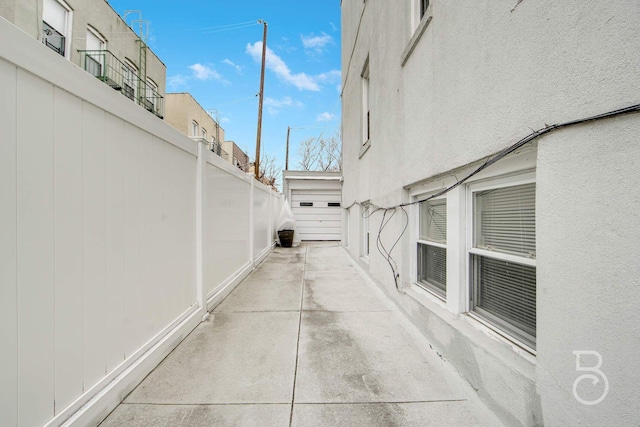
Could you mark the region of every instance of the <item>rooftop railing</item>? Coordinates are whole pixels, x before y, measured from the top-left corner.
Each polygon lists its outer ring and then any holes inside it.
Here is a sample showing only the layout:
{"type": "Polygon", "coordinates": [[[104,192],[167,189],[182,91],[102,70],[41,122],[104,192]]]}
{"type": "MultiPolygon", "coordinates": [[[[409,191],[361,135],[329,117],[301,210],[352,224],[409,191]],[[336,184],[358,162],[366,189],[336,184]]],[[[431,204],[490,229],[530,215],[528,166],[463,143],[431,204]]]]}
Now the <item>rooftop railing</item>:
{"type": "Polygon", "coordinates": [[[163,119],[163,97],[157,92],[156,88],[150,85],[147,81],[140,79],[136,72],[126,64],[121,61],[108,50],[79,50],[81,61],[80,65],[86,71],[94,76],[136,103],[157,116],[163,119]]]}
{"type": "Polygon", "coordinates": [[[209,141],[203,138],[199,137],[190,137],[195,141],[203,141],[206,145],[208,150],[209,150],[221,157],[226,161],[229,161],[229,155],[226,151],[222,149],[222,145],[220,143],[213,141],[209,141]]]}

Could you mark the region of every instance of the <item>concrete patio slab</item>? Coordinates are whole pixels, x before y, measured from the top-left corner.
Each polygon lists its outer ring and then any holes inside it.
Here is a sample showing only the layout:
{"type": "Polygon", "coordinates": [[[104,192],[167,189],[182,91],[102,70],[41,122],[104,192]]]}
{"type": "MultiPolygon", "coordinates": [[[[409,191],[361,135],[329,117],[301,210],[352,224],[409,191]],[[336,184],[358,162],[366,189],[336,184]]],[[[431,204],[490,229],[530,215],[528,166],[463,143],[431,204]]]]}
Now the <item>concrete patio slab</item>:
{"type": "Polygon", "coordinates": [[[165,404],[170,403],[193,404],[224,403],[282,403],[291,402],[295,366],[299,313],[291,312],[252,312],[248,313],[216,313],[190,334],[126,399],[126,403],[152,403],[165,404]]]}
{"type": "Polygon", "coordinates": [[[305,261],[305,256],[304,252],[273,252],[267,257],[266,261],[270,264],[283,264],[281,263],[290,264],[303,264],[305,261]]]}
{"type": "Polygon", "coordinates": [[[494,425],[495,420],[483,413],[478,413],[477,408],[465,401],[449,402],[356,404],[296,404],[293,413],[292,426],[299,427],[324,426],[377,427],[399,426],[408,427],[442,426],[457,427],[485,426],[494,425]]]}
{"type": "MultiPolygon", "coordinates": [[[[256,280],[282,280],[289,281],[302,280],[304,271],[304,263],[294,264],[296,263],[271,263],[266,261],[261,264],[250,274],[249,278],[256,280]]],[[[291,255],[295,258],[295,254],[291,255]]]]}
{"type": "Polygon", "coordinates": [[[313,278],[305,279],[303,306],[304,310],[315,311],[319,310],[332,311],[382,311],[389,310],[390,306],[382,301],[376,292],[371,292],[371,290],[362,280],[361,276],[346,276],[341,279],[332,275],[328,277],[322,277],[318,275],[313,278]]]}
{"type": "Polygon", "coordinates": [[[146,378],[104,422],[101,426],[247,426],[258,425],[281,426],[437,426],[501,426],[500,422],[485,409],[474,392],[399,312],[335,242],[308,242],[297,248],[276,248],[214,311],[209,319],[200,325],[146,378]]]}
{"type": "Polygon", "coordinates": [[[395,312],[303,312],[301,325],[295,397],[295,403],[364,402],[404,402],[466,399],[465,394],[448,385],[446,371],[451,371],[451,367],[437,357],[436,353],[424,343],[416,342],[415,337],[409,334],[400,323],[395,312]]]}
{"type": "Polygon", "coordinates": [[[215,308],[214,312],[236,312],[259,311],[299,311],[301,302],[303,285],[301,280],[290,281],[270,280],[261,280],[249,278],[240,285],[219,305],[215,308]]]}
{"type": "Polygon", "coordinates": [[[291,404],[263,405],[160,405],[138,404],[123,404],[118,407],[100,427],[174,427],[181,426],[198,427],[221,426],[289,426],[291,404]]]}

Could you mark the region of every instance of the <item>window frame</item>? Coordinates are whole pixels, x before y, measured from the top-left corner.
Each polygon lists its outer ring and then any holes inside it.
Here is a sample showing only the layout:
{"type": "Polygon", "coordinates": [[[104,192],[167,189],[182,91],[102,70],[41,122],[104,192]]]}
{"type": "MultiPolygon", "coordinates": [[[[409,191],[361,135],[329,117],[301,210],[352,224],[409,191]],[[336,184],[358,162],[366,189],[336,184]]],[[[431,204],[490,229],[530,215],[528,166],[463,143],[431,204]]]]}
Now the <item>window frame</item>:
{"type": "Polygon", "coordinates": [[[400,63],[402,67],[404,67],[425,32],[431,21],[433,16],[433,0],[427,2],[426,8],[423,9],[424,0],[410,0],[411,2],[409,17],[408,16],[410,33],[409,34],[410,38],[403,52],[402,51],[400,63]]]}
{"type": "MultiPolygon", "coordinates": [[[[43,12],[41,21],[43,26],[42,35],[42,42],[46,45],[46,41],[44,25],[45,23],[55,31],[62,35],[64,37],[64,41],[63,45],[64,49],[64,53],[56,52],[65,58],[70,60],[71,49],[71,45],[73,30],[73,9],[63,0],[44,0],[43,5],[43,12]],[[65,21],[63,27],[63,32],[60,32],[61,29],[55,27],[45,20],[44,11],[47,2],[54,3],[60,6],[65,12],[65,21]]],[[[50,48],[55,51],[51,46],[50,48]]]]}
{"type": "Polygon", "coordinates": [[[344,219],[343,223],[344,229],[344,234],[343,243],[345,247],[349,247],[350,241],[350,233],[351,211],[351,207],[348,207],[343,209],[343,215],[344,219]]]}
{"type": "Polygon", "coordinates": [[[195,137],[199,137],[199,125],[197,121],[193,120],[192,121],[191,126],[192,136],[195,137]]]}
{"type": "Polygon", "coordinates": [[[362,89],[361,104],[362,111],[361,118],[361,156],[367,150],[370,144],[371,136],[371,112],[370,81],[370,63],[369,56],[367,56],[361,74],[361,91],[362,89]]]}
{"type": "MultiPolygon", "coordinates": [[[[448,218],[448,203],[446,194],[429,200],[429,194],[416,199],[417,205],[417,230],[415,242],[416,243],[415,262],[415,284],[420,287],[446,302],[447,296],[447,270],[448,246],[446,236],[444,243],[430,240],[420,239],[421,232],[420,225],[422,221],[423,204],[433,201],[444,201],[445,207],[445,222],[448,218]],[[420,252],[420,245],[427,247],[429,246],[445,250],[445,277],[444,290],[440,288],[435,284],[420,279],[421,274],[420,252]]],[[[445,231],[445,237],[448,233],[448,222],[445,231]]]]}
{"type": "Polygon", "coordinates": [[[107,41],[96,29],[89,25],[87,27],[85,45],[85,49],[91,51],[101,51],[101,54],[91,53],[87,53],[85,60],[85,69],[88,69],[91,74],[98,77],[106,77],[105,62],[105,52],[107,49],[107,41]],[[98,49],[89,49],[88,42],[90,37],[94,37],[98,42],[98,49]],[[93,61],[100,66],[97,75],[95,71],[90,65],[91,63],[86,61],[93,61]]]}
{"type": "Polygon", "coordinates": [[[159,88],[156,82],[147,76],[146,85],[146,92],[145,107],[151,106],[153,110],[152,113],[158,113],[159,96],[159,88]]]}
{"type": "Polygon", "coordinates": [[[473,235],[470,226],[473,220],[472,207],[468,204],[472,200],[469,194],[469,186],[477,190],[482,186],[527,183],[536,182],[537,145],[533,144],[507,157],[493,166],[473,176],[463,185],[456,186],[446,193],[447,205],[447,289],[445,302],[417,284],[417,240],[419,236],[418,202],[448,187],[455,185],[461,177],[472,173],[485,159],[420,180],[405,186],[412,204],[408,207],[410,219],[409,236],[403,247],[409,257],[408,268],[408,286],[403,288],[408,296],[427,309],[448,316],[452,315],[470,327],[469,331],[475,330],[480,331],[491,339],[502,343],[515,353],[529,361],[535,361],[536,350],[525,343],[470,311],[470,269],[468,249],[471,244],[473,235]]]}
{"type": "Polygon", "coordinates": [[[125,86],[129,86],[132,90],[131,97],[128,92],[129,91],[123,91],[123,94],[128,98],[137,103],[138,91],[138,67],[132,61],[126,58],[122,64],[123,77],[122,86],[124,90],[125,86]]]}
{"type": "Polygon", "coordinates": [[[362,203],[360,213],[361,218],[360,237],[361,244],[360,245],[360,256],[368,263],[370,252],[370,225],[371,205],[369,201],[362,203]]]}
{"type": "Polygon", "coordinates": [[[536,259],[484,249],[474,247],[474,235],[476,231],[474,221],[474,213],[475,207],[474,198],[476,193],[487,190],[511,187],[527,184],[536,184],[535,172],[529,172],[516,175],[487,179],[467,184],[466,219],[466,237],[467,245],[465,253],[466,261],[466,312],[470,317],[480,322],[501,336],[523,348],[532,354],[536,355],[535,342],[535,336],[531,336],[525,331],[514,325],[505,326],[508,322],[486,313],[474,309],[474,294],[475,290],[473,257],[478,256],[532,267],[537,269],[536,259]]]}

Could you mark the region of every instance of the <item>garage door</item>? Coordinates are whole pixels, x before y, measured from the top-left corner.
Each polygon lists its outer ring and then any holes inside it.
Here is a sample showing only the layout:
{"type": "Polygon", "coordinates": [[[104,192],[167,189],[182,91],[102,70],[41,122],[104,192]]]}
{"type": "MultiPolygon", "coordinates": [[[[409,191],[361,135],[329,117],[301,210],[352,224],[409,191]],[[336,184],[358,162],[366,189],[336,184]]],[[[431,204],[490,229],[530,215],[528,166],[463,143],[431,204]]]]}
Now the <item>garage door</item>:
{"type": "Polygon", "coordinates": [[[339,190],[328,190],[292,190],[291,199],[291,206],[296,219],[296,227],[301,240],[341,240],[341,210],[340,206],[341,194],[339,190]]]}

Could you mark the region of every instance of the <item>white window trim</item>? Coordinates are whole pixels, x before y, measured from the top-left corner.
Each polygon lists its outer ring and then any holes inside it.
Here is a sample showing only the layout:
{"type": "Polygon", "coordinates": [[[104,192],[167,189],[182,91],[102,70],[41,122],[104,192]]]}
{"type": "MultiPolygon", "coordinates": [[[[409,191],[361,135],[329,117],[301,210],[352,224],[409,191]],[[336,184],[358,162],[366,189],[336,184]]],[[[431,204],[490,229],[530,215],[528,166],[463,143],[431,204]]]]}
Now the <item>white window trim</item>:
{"type": "MultiPolygon", "coordinates": [[[[417,243],[420,242],[419,235],[420,208],[418,203],[412,205],[410,213],[411,225],[410,266],[410,282],[418,294],[428,295],[431,301],[443,306],[448,311],[453,314],[459,314],[466,311],[466,293],[463,288],[466,278],[466,263],[465,259],[466,239],[465,223],[466,203],[466,193],[464,188],[458,187],[437,198],[447,198],[447,241],[446,246],[435,242],[428,242],[429,244],[447,248],[447,286],[445,298],[419,284],[418,283],[417,243]]],[[[437,181],[430,185],[417,187],[410,191],[410,198],[415,202],[424,200],[443,188],[443,181],[437,181]]]]}
{"type": "Polygon", "coordinates": [[[90,25],[87,26],[87,31],[89,32],[98,39],[100,40],[101,44],[101,50],[106,50],[107,48],[107,40],[100,33],[100,32],[90,25]]]}
{"type": "Polygon", "coordinates": [[[369,263],[369,258],[371,245],[370,236],[370,218],[371,214],[369,202],[365,202],[361,204],[360,213],[360,257],[364,262],[369,263]]]}
{"type": "MultiPolygon", "coordinates": [[[[138,102],[138,78],[139,80],[138,72],[138,68],[132,61],[127,58],[126,57],[123,63],[126,68],[133,74],[131,83],[133,88],[133,97],[134,95],[133,101],[138,102]]],[[[125,78],[123,78],[123,86],[125,82],[125,78]]]]}
{"type": "Polygon", "coordinates": [[[194,120],[192,120],[191,126],[192,136],[195,137],[199,137],[199,130],[200,128],[198,122],[194,120]]]}
{"type": "Polygon", "coordinates": [[[370,64],[369,57],[367,57],[361,73],[361,80],[362,84],[361,88],[362,92],[362,113],[361,118],[362,124],[361,128],[362,136],[361,138],[362,154],[367,150],[370,144],[371,128],[371,120],[370,113],[371,109],[370,88],[370,64]]]}
{"type": "Polygon", "coordinates": [[[351,211],[351,207],[343,209],[344,214],[343,215],[344,232],[343,243],[345,247],[349,248],[350,242],[350,237],[349,232],[350,234],[351,211]]]}
{"type": "MultiPolygon", "coordinates": [[[[415,218],[414,221],[414,236],[417,236],[414,243],[412,240],[412,259],[415,264],[412,268],[412,284],[413,284],[432,295],[436,298],[446,303],[448,295],[443,295],[423,284],[419,283],[418,276],[418,243],[445,249],[447,253],[447,274],[446,281],[449,282],[448,263],[448,258],[449,252],[447,243],[441,243],[432,241],[428,241],[419,239],[420,231],[420,222],[421,218],[420,207],[420,203],[416,203],[414,206],[415,208],[413,214],[415,218]]],[[[422,194],[414,199],[415,202],[422,202],[437,192],[432,192],[430,193],[422,194]]],[[[447,219],[448,221],[449,208],[448,195],[446,194],[429,200],[445,200],[447,208],[447,219]]],[[[447,225],[447,238],[448,236],[450,227],[447,225]]],[[[448,285],[447,287],[447,294],[448,292],[448,285]]]]}
{"type": "Polygon", "coordinates": [[[64,31],[65,41],[65,54],[63,58],[70,59],[71,49],[71,42],[73,31],[73,9],[63,0],[50,0],[59,4],[62,8],[66,10],[65,27],[64,31]]]}
{"type": "Polygon", "coordinates": [[[158,109],[158,98],[152,94],[154,90],[159,96],[158,86],[155,82],[155,81],[150,78],[147,78],[146,84],[146,88],[147,92],[146,95],[146,99],[151,101],[152,105],[153,105],[154,113],[156,113],[158,109]]]}
{"type": "Polygon", "coordinates": [[[420,18],[420,0],[411,0],[410,26],[412,35],[404,50],[401,55],[401,66],[405,65],[432,20],[433,14],[433,0],[431,0],[422,18],[420,18]]]}
{"type": "Polygon", "coordinates": [[[537,267],[535,259],[493,252],[480,249],[473,247],[474,228],[473,219],[473,197],[474,193],[486,190],[535,183],[536,181],[535,172],[528,172],[515,175],[505,176],[493,179],[489,178],[476,182],[467,185],[466,238],[466,249],[465,253],[466,263],[466,287],[465,285],[466,296],[465,300],[466,304],[465,311],[469,317],[481,323],[490,330],[534,355],[536,354],[536,350],[527,344],[473,312],[471,308],[471,297],[472,287],[470,254],[476,254],[504,260],[526,265],[533,267],[537,267]]]}
{"type": "MultiPolygon", "coordinates": [[[[504,184],[513,185],[535,182],[535,170],[537,159],[537,144],[532,144],[469,179],[468,183],[455,188],[447,193],[447,289],[446,302],[417,285],[417,241],[419,234],[419,208],[417,204],[410,206],[410,239],[407,239],[409,257],[409,277],[411,285],[407,289],[407,294],[418,303],[430,310],[442,310],[457,316],[462,320],[487,335],[505,344],[516,353],[534,364],[536,351],[513,337],[469,312],[470,300],[470,285],[468,251],[473,239],[472,229],[467,225],[472,223],[472,205],[469,206],[469,185],[478,190],[504,184]]],[[[411,201],[423,200],[427,197],[452,185],[462,176],[466,176],[478,167],[485,159],[481,159],[474,163],[439,175],[421,180],[407,186],[411,201]]]]}

